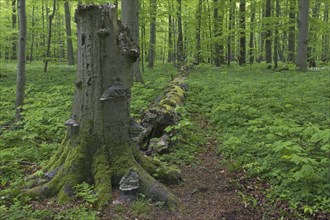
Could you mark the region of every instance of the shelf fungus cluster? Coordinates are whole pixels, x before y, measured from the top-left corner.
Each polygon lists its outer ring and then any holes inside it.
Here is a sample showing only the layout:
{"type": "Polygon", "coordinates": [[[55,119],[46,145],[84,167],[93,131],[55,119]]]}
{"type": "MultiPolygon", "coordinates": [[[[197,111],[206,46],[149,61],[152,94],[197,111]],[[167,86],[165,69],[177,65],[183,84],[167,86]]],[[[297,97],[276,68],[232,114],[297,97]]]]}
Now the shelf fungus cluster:
{"type": "Polygon", "coordinates": [[[139,187],[140,187],[139,180],[139,176],[136,171],[132,170],[134,169],[129,169],[129,170],[121,179],[119,183],[119,188],[122,192],[127,194],[128,193],[132,193],[136,192],[139,187]]]}
{"type": "Polygon", "coordinates": [[[104,92],[100,99],[102,101],[104,101],[115,98],[125,98],[129,99],[131,97],[131,93],[129,87],[125,86],[120,79],[121,78],[117,78],[112,85],[107,89],[104,92]]]}

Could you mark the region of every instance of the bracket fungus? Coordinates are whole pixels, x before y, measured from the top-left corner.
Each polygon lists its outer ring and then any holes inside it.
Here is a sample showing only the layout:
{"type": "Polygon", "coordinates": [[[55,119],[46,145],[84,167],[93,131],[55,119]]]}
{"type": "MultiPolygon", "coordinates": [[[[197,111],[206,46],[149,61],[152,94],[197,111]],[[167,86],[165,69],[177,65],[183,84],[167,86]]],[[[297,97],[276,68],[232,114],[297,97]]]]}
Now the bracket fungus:
{"type": "Polygon", "coordinates": [[[68,119],[65,123],[66,126],[71,127],[78,127],[79,125],[73,118],[69,118],[71,119],[68,119]]]}
{"type": "Polygon", "coordinates": [[[105,101],[109,99],[118,98],[130,98],[131,94],[129,87],[125,86],[120,79],[121,78],[117,78],[112,85],[107,89],[105,91],[101,97],[100,99],[101,101],[105,101]]]}
{"type": "Polygon", "coordinates": [[[139,188],[139,177],[137,173],[137,172],[132,169],[130,169],[127,174],[124,175],[120,181],[119,184],[120,185],[119,188],[121,191],[128,192],[135,190],[139,188]]]}

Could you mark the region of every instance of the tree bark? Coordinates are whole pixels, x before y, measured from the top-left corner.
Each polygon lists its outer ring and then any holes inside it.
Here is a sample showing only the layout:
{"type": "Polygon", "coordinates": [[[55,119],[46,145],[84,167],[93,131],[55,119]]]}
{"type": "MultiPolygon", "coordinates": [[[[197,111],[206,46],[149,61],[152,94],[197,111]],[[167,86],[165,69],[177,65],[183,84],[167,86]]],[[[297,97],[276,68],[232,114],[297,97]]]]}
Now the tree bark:
{"type": "MultiPolygon", "coordinates": [[[[330,39],[329,41],[330,35],[328,33],[324,33],[322,36],[322,58],[321,58],[323,62],[328,62],[330,59],[330,54],[329,56],[330,50],[329,52],[329,47],[330,39]]],[[[324,9],[323,19],[324,23],[328,24],[329,22],[329,5],[327,4],[325,4],[324,9]]]]}
{"type": "MultiPolygon", "coordinates": [[[[136,43],[138,46],[139,44],[139,1],[137,0],[133,1],[129,0],[122,0],[121,3],[121,8],[122,8],[121,12],[121,16],[123,23],[127,24],[131,31],[133,39],[136,43]]],[[[140,70],[140,60],[138,57],[138,59],[133,65],[131,71],[131,75],[132,79],[134,78],[139,82],[144,83],[140,70]]]]}
{"type": "Polygon", "coordinates": [[[45,74],[47,72],[48,64],[50,57],[50,48],[51,44],[52,28],[52,21],[55,15],[56,9],[56,0],[53,0],[53,10],[51,15],[49,15],[48,33],[47,44],[47,45],[45,61],[44,70],[45,74]]]}
{"type": "Polygon", "coordinates": [[[254,22],[255,20],[256,4],[254,0],[251,5],[251,9],[250,26],[250,31],[249,48],[249,63],[252,64],[254,63],[254,49],[255,51],[254,44],[254,22]]]}
{"type": "Polygon", "coordinates": [[[280,5],[279,0],[276,0],[276,7],[275,11],[276,11],[277,24],[275,28],[275,32],[274,45],[274,58],[273,56],[274,64],[274,69],[277,69],[278,67],[278,62],[279,40],[279,27],[280,23],[278,19],[279,19],[280,9],[280,5]]]}
{"type": "Polygon", "coordinates": [[[245,16],[246,4],[245,0],[240,0],[240,12],[239,10],[240,16],[240,36],[240,48],[239,65],[241,66],[245,64],[246,62],[246,43],[245,26],[245,16]]]}
{"type": "Polygon", "coordinates": [[[74,58],[73,49],[72,38],[71,23],[71,19],[69,3],[67,0],[64,3],[65,15],[66,31],[67,49],[67,54],[68,64],[70,65],[74,65],[74,58]]]}
{"type": "MultiPolygon", "coordinates": [[[[271,41],[272,34],[270,22],[268,20],[266,28],[267,29],[265,38],[266,38],[265,46],[266,56],[266,62],[268,65],[267,69],[268,68],[271,68],[272,58],[272,39],[271,41]]],[[[271,4],[271,0],[267,0],[266,3],[266,8],[265,17],[269,19],[271,16],[272,5],[271,4]]]]}
{"type": "Polygon", "coordinates": [[[156,16],[157,4],[157,0],[150,0],[150,14],[151,18],[150,25],[150,42],[149,46],[148,63],[148,68],[153,68],[155,59],[155,53],[156,53],[155,49],[156,39],[156,16]]]}
{"type": "Polygon", "coordinates": [[[182,25],[182,15],[181,17],[182,9],[182,4],[181,0],[177,0],[178,4],[177,20],[178,24],[178,32],[177,49],[177,61],[179,64],[180,65],[184,62],[185,58],[184,51],[183,32],[182,25]]]}
{"type": "Polygon", "coordinates": [[[296,32],[295,34],[296,28],[296,0],[290,0],[289,3],[289,19],[290,17],[289,25],[290,23],[289,27],[288,46],[288,56],[287,60],[290,62],[295,62],[295,54],[296,32]]]}
{"type": "MultiPolygon", "coordinates": [[[[229,25],[228,30],[231,31],[234,29],[235,7],[235,2],[234,0],[230,0],[229,5],[230,3],[229,21],[229,25]]],[[[230,66],[231,61],[232,57],[232,46],[231,48],[232,43],[232,39],[234,36],[234,35],[230,33],[228,36],[227,51],[227,66],[230,66]]]]}
{"type": "MultiPolygon", "coordinates": [[[[307,59],[309,67],[316,67],[316,60],[318,60],[318,53],[316,53],[318,45],[322,45],[320,44],[316,44],[309,44],[308,47],[307,59]]],[[[310,42],[317,42],[318,40],[318,36],[317,29],[316,25],[311,25],[310,28],[309,33],[310,31],[309,37],[308,37],[310,42]]],[[[319,16],[321,4],[321,2],[317,1],[312,9],[312,16],[314,20],[319,20],[319,16]]]]}
{"type": "Polygon", "coordinates": [[[19,22],[19,35],[18,46],[19,44],[18,50],[19,48],[18,55],[17,77],[16,86],[16,101],[15,105],[16,111],[16,122],[21,120],[21,116],[22,106],[24,101],[25,87],[26,75],[25,75],[26,53],[26,44],[27,28],[26,13],[25,0],[18,0],[19,22]]]}
{"type": "Polygon", "coordinates": [[[43,185],[35,187],[27,192],[32,196],[51,196],[58,195],[59,202],[65,202],[74,194],[73,187],[77,184],[84,182],[95,185],[96,193],[98,197],[97,206],[101,207],[107,204],[111,199],[112,187],[118,187],[123,176],[132,170],[137,173],[139,185],[138,191],[154,199],[163,201],[172,208],[178,205],[178,201],[165,187],[154,179],[148,172],[154,173],[160,170],[147,158],[142,155],[129,139],[130,121],[130,97],[131,91],[130,87],[132,80],[130,76],[131,67],[139,55],[139,49],[132,39],[127,26],[123,25],[117,18],[116,6],[109,4],[99,6],[90,4],[88,5],[79,5],[76,14],[78,38],[78,56],[76,90],[70,119],[65,123],[68,127],[67,136],[63,145],[49,162],[44,169],[48,182],[43,185]]]}
{"type": "Polygon", "coordinates": [[[299,2],[299,20],[298,25],[299,29],[298,38],[298,43],[296,61],[296,65],[298,70],[303,72],[307,71],[308,66],[307,63],[307,56],[308,50],[307,52],[308,46],[308,26],[309,6],[309,0],[302,0],[300,1],[299,2]]]}
{"type": "Polygon", "coordinates": [[[173,52],[173,39],[172,41],[173,26],[172,17],[170,13],[169,12],[168,19],[168,61],[169,63],[174,61],[173,52]]]}
{"type": "Polygon", "coordinates": [[[202,5],[203,1],[201,0],[199,0],[197,10],[196,12],[197,16],[196,36],[196,48],[195,59],[195,63],[198,64],[201,62],[201,32],[202,14],[202,5]]]}
{"type": "MultiPolygon", "coordinates": [[[[264,59],[265,39],[265,33],[264,28],[265,30],[265,26],[264,22],[259,22],[259,27],[261,30],[259,36],[258,43],[259,41],[258,48],[258,55],[257,62],[259,63],[263,61],[264,59]]],[[[259,20],[262,20],[265,16],[265,8],[263,3],[261,3],[262,7],[260,7],[259,12],[259,20]]]]}
{"type": "Polygon", "coordinates": [[[31,41],[30,54],[29,59],[30,63],[32,62],[33,58],[34,42],[35,34],[34,34],[35,18],[34,16],[35,12],[35,6],[33,3],[32,8],[31,24],[32,30],[31,37],[31,41]]]}
{"type": "MultiPolygon", "coordinates": [[[[17,19],[16,12],[16,0],[12,0],[12,29],[15,30],[16,28],[17,19]]],[[[17,58],[17,53],[16,55],[17,49],[17,42],[16,33],[13,33],[12,42],[12,54],[11,59],[14,60],[17,58]]]]}
{"type": "Polygon", "coordinates": [[[219,6],[224,4],[224,2],[223,1],[213,0],[214,10],[213,9],[214,25],[214,36],[215,40],[214,47],[214,62],[215,66],[219,67],[220,65],[224,63],[224,62],[223,49],[224,51],[223,45],[219,39],[222,33],[223,14],[223,10],[218,10],[221,8],[219,6]]]}

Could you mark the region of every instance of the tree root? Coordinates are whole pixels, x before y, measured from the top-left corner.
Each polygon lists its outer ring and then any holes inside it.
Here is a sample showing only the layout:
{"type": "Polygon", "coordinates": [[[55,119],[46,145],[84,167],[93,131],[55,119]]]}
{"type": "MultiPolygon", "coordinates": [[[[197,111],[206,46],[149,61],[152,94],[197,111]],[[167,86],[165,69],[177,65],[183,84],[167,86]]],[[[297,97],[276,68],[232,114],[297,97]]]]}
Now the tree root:
{"type": "MultiPolygon", "coordinates": [[[[90,184],[94,184],[98,199],[94,206],[101,208],[108,204],[112,198],[112,191],[113,187],[118,187],[120,179],[131,169],[135,170],[138,174],[139,178],[139,187],[138,192],[143,194],[156,201],[162,201],[171,209],[178,208],[179,202],[171,192],[162,184],[156,180],[153,176],[160,178],[162,182],[170,182],[172,183],[180,181],[180,174],[178,170],[172,169],[168,169],[157,161],[153,161],[149,158],[141,154],[135,146],[131,145],[127,147],[123,147],[123,152],[119,155],[110,156],[105,146],[98,147],[91,158],[90,152],[86,146],[74,146],[68,144],[59,149],[57,153],[44,168],[45,174],[42,178],[44,183],[26,191],[27,194],[34,198],[39,197],[43,198],[57,196],[58,201],[61,203],[69,201],[74,195],[74,186],[83,182],[90,184]]],[[[40,181],[41,180],[33,176],[40,181]]]]}

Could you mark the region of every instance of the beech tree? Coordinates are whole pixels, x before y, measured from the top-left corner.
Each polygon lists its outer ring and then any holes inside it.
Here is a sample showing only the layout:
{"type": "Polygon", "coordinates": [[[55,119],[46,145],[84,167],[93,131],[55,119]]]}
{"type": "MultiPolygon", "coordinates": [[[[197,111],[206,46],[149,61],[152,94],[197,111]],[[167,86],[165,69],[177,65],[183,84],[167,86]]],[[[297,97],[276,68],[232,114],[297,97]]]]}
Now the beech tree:
{"type": "Polygon", "coordinates": [[[240,30],[240,46],[239,65],[242,65],[246,63],[246,42],[245,25],[245,18],[246,4],[245,0],[240,0],[240,11],[239,9],[240,15],[240,20],[239,24],[240,30]]]}
{"type": "Polygon", "coordinates": [[[278,67],[279,45],[279,19],[280,9],[280,5],[279,0],[276,0],[275,5],[276,3],[275,9],[276,15],[277,21],[276,19],[277,26],[275,28],[274,48],[274,54],[273,58],[274,62],[274,69],[277,69],[278,67]]]}
{"type": "Polygon", "coordinates": [[[255,27],[254,29],[255,23],[254,25],[255,20],[256,4],[254,0],[253,0],[251,4],[251,9],[250,26],[250,30],[249,47],[249,63],[252,64],[253,64],[254,60],[254,50],[255,52],[254,43],[254,33],[255,27]]]}
{"type": "Polygon", "coordinates": [[[178,29],[177,50],[177,62],[179,63],[183,63],[185,59],[184,56],[184,45],[183,38],[182,21],[182,2],[181,0],[177,0],[178,5],[177,16],[178,29]]]}
{"type": "MultiPolygon", "coordinates": [[[[133,1],[129,0],[122,0],[121,3],[121,16],[123,23],[127,24],[131,31],[132,36],[134,41],[138,44],[139,44],[139,1],[137,0],[133,1]]],[[[138,59],[133,65],[131,72],[131,77],[142,83],[144,83],[143,78],[142,78],[139,66],[140,59],[138,57],[138,59]]]]}
{"type": "Polygon", "coordinates": [[[295,34],[296,26],[296,0],[289,0],[289,8],[290,6],[289,16],[290,20],[289,21],[290,25],[289,27],[288,46],[288,56],[287,60],[293,62],[295,62],[295,54],[296,32],[295,34]]]}
{"type": "MultiPolygon", "coordinates": [[[[12,29],[15,30],[16,28],[17,19],[16,12],[16,0],[12,0],[12,29]]],[[[17,39],[16,41],[17,37],[15,32],[13,33],[12,42],[12,55],[11,59],[16,59],[17,45],[17,39]]]]}
{"type": "Polygon", "coordinates": [[[71,19],[69,3],[70,2],[66,1],[64,2],[65,16],[66,30],[67,48],[67,52],[68,64],[70,65],[74,65],[74,58],[73,51],[72,38],[71,23],[71,19]]]}
{"type": "MultiPolygon", "coordinates": [[[[295,62],[297,41],[298,0],[279,1],[280,15],[276,17],[276,1],[244,0],[227,1],[221,0],[196,0],[188,1],[174,0],[160,1],[156,2],[157,11],[156,18],[156,29],[150,26],[153,15],[155,11],[152,7],[151,0],[123,0],[118,4],[122,6],[122,20],[132,28],[140,23],[141,38],[134,41],[141,41],[141,56],[146,62],[155,50],[154,61],[159,60],[196,62],[203,61],[217,65],[224,62],[225,56],[228,64],[232,61],[241,61],[243,53],[248,56],[246,61],[255,59],[259,62],[266,60],[267,63],[275,62],[274,52],[277,44],[278,59],[282,61],[295,62]],[[150,40],[155,40],[158,44],[150,47],[150,40]],[[239,49],[245,41],[246,52],[239,49]],[[245,1],[245,12],[240,14],[240,7],[242,11],[245,1]],[[127,7],[128,13],[124,12],[127,7]]],[[[32,1],[26,8],[28,16],[27,25],[28,36],[27,45],[29,49],[28,56],[30,61],[43,59],[46,65],[52,60],[62,62],[64,57],[71,65],[73,62],[70,43],[75,49],[76,43],[76,25],[71,26],[72,34],[68,33],[70,28],[69,13],[73,13],[76,3],[89,1],[70,1],[64,0],[56,1],[56,8],[53,19],[51,29],[49,23],[52,17],[54,0],[32,1]]],[[[327,62],[329,58],[329,35],[328,31],[329,19],[329,5],[327,0],[311,2],[310,41],[308,45],[310,58],[314,58],[316,62],[320,60],[327,62]]],[[[16,11],[17,0],[2,0],[0,8],[1,29],[0,38],[0,58],[4,60],[17,59],[17,29],[18,25],[16,11]]],[[[136,81],[140,81],[138,61],[133,66],[136,81]]],[[[98,4],[106,0],[97,0],[98,4]]],[[[138,38],[138,34],[132,34],[138,38]]],[[[145,63],[141,62],[143,68],[145,63]]]]}
{"type": "Polygon", "coordinates": [[[201,0],[198,1],[198,6],[196,11],[197,17],[196,35],[196,46],[195,63],[198,64],[199,64],[201,60],[201,35],[202,11],[202,5],[203,1],[201,0]]]}
{"type": "Polygon", "coordinates": [[[265,17],[268,18],[267,24],[267,28],[265,36],[266,40],[265,41],[265,46],[266,58],[266,62],[268,65],[269,63],[268,68],[271,68],[272,58],[272,38],[271,40],[272,34],[272,28],[270,24],[271,11],[272,9],[271,0],[266,0],[266,6],[265,13],[265,17]]]}
{"type": "Polygon", "coordinates": [[[19,28],[18,49],[18,60],[17,73],[16,94],[16,101],[15,105],[16,109],[16,121],[20,121],[21,119],[21,114],[22,106],[24,101],[25,87],[26,76],[25,72],[26,56],[26,42],[27,30],[26,11],[25,0],[18,0],[19,23],[19,28]]]}
{"type": "Polygon", "coordinates": [[[44,72],[47,72],[48,64],[50,57],[50,48],[51,44],[52,30],[52,22],[55,15],[56,7],[56,0],[53,0],[53,5],[52,14],[49,15],[48,20],[48,32],[47,43],[47,47],[45,56],[46,56],[44,68],[44,72]]]}
{"type": "Polygon", "coordinates": [[[131,174],[136,178],[135,190],[138,186],[138,191],[154,199],[163,201],[171,207],[175,207],[178,203],[174,196],[148,173],[160,172],[157,166],[153,164],[151,160],[141,154],[137,147],[130,141],[129,133],[130,127],[130,111],[131,79],[130,75],[131,67],[139,55],[139,48],[133,41],[127,27],[118,21],[116,6],[109,4],[99,6],[90,4],[88,5],[79,5],[76,14],[78,41],[78,56],[76,90],[70,119],[65,123],[68,127],[67,135],[62,146],[49,162],[43,169],[47,182],[43,185],[30,189],[27,193],[33,196],[53,196],[57,195],[60,202],[69,200],[74,193],[73,187],[78,184],[84,182],[95,185],[96,192],[98,196],[98,206],[101,207],[110,201],[112,194],[112,187],[122,187],[121,182],[124,176],[131,174]]]}
{"type": "Polygon", "coordinates": [[[309,7],[309,0],[302,0],[300,1],[299,2],[299,14],[298,29],[299,27],[298,40],[297,52],[296,61],[296,65],[298,69],[299,70],[304,72],[307,71],[308,66],[307,62],[308,44],[308,27],[309,7]]]}
{"type": "Polygon", "coordinates": [[[155,53],[156,35],[156,16],[157,4],[157,0],[150,0],[150,19],[151,17],[150,24],[150,40],[148,58],[148,68],[153,68],[155,59],[155,53]]]}

